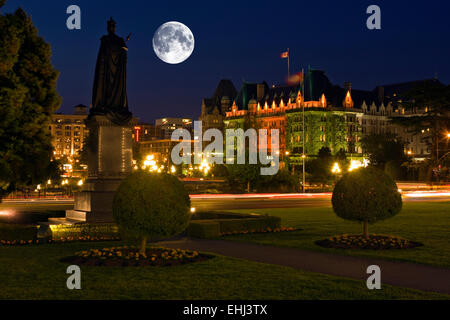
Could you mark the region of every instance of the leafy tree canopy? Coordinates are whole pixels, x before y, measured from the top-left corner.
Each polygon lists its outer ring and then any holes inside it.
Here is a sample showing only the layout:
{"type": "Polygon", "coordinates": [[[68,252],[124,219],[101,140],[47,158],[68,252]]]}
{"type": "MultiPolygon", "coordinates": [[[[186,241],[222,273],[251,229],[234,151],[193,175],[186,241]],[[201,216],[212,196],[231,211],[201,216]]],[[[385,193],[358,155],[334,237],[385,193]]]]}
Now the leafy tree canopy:
{"type": "Polygon", "coordinates": [[[138,170],[127,177],[120,185],[114,196],[113,205],[113,216],[121,231],[127,238],[137,238],[141,239],[141,252],[145,253],[147,238],[162,237],[168,237],[179,234],[185,230],[189,221],[190,198],[182,182],[175,177],[171,175],[163,173],[150,173],[142,170],[138,170]]]}
{"type": "Polygon", "coordinates": [[[403,142],[396,138],[396,136],[392,134],[371,134],[362,138],[361,141],[363,151],[368,154],[371,165],[381,168],[384,168],[385,164],[390,161],[394,161],[399,162],[405,161],[404,144],[403,142]]]}
{"type": "MultiPolygon", "coordinates": [[[[50,46],[39,35],[30,18],[23,9],[19,8],[12,14],[0,14],[0,197],[17,187],[27,186],[40,183],[53,174],[55,165],[51,164],[52,148],[49,127],[51,116],[61,103],[56,90],[56,82],[59,74],[53,67],[50,60],[51,54],[50,46]]],[[[0,2],[0,8],[5,2],[4,0],[0,2]]]]}
{"type": "Polygon", "coordinates": [[[364,223],[364,235],[368,238],[368,233],[367,224],[372,223],[393,217],[401,211],[402,205],[402,199],[395,182],[392,178],[381,170],[374,167],[368,167],[366,168],[360,168],[351,172],[346,173],[337,183],[333,192],[332,199],[333,208],[336,215],[344,219],[358,221],[364,223]]]}

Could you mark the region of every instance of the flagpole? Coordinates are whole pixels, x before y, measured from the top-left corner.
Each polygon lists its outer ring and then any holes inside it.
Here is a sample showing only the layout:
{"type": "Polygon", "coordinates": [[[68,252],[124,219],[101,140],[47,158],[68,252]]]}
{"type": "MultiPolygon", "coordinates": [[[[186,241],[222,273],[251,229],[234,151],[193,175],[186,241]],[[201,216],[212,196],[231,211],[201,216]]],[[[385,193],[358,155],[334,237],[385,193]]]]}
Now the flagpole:
{"type": "Polygon", "coordinates": [[[289,48],[287,48],[288,58],[287,56],[288,60],[288,80],[290,76],[290,59],[289,48]]]}
{"type": "Polygon", "coordinates": [[[305,150],[305,98],[304,81],[305,79],[304,74],[304,70],[302,67],[302,96],[303,94],[302,103],[302,114],[303,122],[302,120],[303,131],[302,129],[303,134],[302,145],[303,143],[302,150],[302,171],[303,169],[302,176],[302,190],[304,194],[305,192],[305,159],[306,155],[305,150]]]}

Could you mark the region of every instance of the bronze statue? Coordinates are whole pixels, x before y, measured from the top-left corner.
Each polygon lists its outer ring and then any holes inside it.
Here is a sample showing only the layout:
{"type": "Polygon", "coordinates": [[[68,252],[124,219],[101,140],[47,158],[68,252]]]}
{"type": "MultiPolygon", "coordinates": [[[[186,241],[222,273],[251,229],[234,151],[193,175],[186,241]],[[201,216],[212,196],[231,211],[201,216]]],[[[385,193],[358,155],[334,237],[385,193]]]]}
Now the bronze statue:
{"type": "Polygon", "coordinates": [[[90,116],[99,114],[106,115],[114,122],[121,125],[127,124],[133,115],[128,109],[128,105],[126,85],[127,46],[125,40],[115,34],[116,28],[116,23],[111,17],[107,24],[108,35],[104,35],[101,39],[101,44],[97,59],[93,89],[92,103],[92,107],[90,111],[90,116]]]}

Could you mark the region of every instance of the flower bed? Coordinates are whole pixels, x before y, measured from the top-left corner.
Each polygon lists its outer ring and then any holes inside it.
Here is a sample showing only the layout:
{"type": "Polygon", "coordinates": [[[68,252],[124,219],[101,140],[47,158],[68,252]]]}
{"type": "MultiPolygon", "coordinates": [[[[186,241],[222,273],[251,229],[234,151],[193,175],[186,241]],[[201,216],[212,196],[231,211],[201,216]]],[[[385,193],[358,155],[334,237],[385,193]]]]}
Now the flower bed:
{"type": "Polygon", "coordinates": [[[242,234],[261,233],[268,233],[287,232],[293,231],[300,230],[292,227],[285,227],[275,228],[273,229],[269,227],[269,228],[261,230],[253,230],[237,231],[220,233],[221,236],[231,235],[242,234]]]}
{"type": "Polygon", "coordinates": [[[405,249],[418,247],[423,245],[423,244],[405,239],[397,236],[386,235],[370,234],[368,240],[362,235],[348,235],[344,234],[342,235],[337,235],[328,239],[321,240],[314,242],[320,246],[329,248],[346,249],[369,249],[373,250],[396,249],[405,249]]]}
{"type": "Polygon", "coordinates": [[[23,240],[25,239],[17,240],[0,240],[0,246],[5,246],[28,245],[32,245],[48,243],[56,243],[79,242],[85,242],[108,241],[117,241],[122,240],[117,236],[67,236],[69,237],[64,237],[53,239],[47,239],[41,240],[37,239],[33,239],[23,240]]]}
{"type": "Polygon", "coordinates": [[[206,260],[211,258],[212,256],[201,254],[196,251],[176,249],[172,249],[160,247],[151,247],[147,249],[145,254],[141,254],[136,246],[123,246],[121,247],[115,247],[99,249],[92,249],[75,253],[75,255],[61,260],[62,262],[66,262],[78,265],[95,266],[171,266],[206,260]]]}

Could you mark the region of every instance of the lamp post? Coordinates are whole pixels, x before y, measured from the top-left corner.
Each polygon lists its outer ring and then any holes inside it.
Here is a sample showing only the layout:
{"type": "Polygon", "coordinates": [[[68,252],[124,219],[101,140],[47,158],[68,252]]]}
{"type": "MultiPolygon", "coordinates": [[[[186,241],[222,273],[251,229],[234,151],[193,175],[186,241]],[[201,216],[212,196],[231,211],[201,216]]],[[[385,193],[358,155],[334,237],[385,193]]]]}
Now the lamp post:
{"type": "Polygon", "coordinates": [[[444,136],[445,137],[440,139],[438,135],[436,138],[436,170],[435,168],[437,182],[439,183],[440,179],[439,177],[440,161],[445,158],[450,154],[450,152],[448,152],[448,149],[444,149],[444,151],[447,151],[443,156],[439,157],[439,142],[445,140],[447,140],[447,145],[450,138],[450,132],[446,132],[444,135],[444,136]]]}
{"type": "Polygon", "coordinates": [[[306,156],[305,149],[305,101],[304,76],[304,70],[302,67],[302,92],[303,98],[301,102],[302,102],[302,120],[303,118],[302,124],[303,128],[302,131],[303,135],[302,144],[302,192],[305,193],[305,160],[306,156]]]}
{"type": "Polygon", "coordinates": [[[337,181],[337,175],[341,173],[341,169],[338,162],[335,162],[331,170],[331,171],[334,175],[335,179],[334,179],[335,181],[335,185],[337,181]]]}

